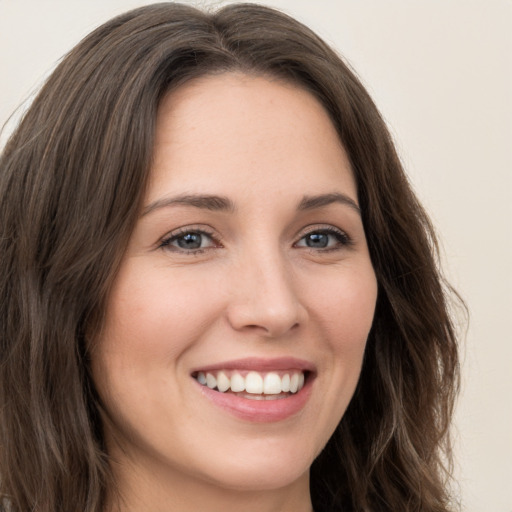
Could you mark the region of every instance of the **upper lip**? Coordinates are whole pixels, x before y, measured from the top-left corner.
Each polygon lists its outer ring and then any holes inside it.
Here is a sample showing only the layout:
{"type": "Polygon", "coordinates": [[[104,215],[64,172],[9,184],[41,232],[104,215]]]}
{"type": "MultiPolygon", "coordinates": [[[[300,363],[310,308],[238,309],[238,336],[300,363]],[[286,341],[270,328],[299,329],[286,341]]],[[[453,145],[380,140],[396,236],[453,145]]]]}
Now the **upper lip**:
{"type": "Polygon", "coordinates": [[[309,361],[293,357],[264,358],[256,357],[245,358],[232,360],[215,363],[208,365],[195,368],[191,373],[224,370],[250,370],[263,372],[264,371],[269,371],[288,370],[295,369],[312,372],[316,370],[315,365],[309,361]]]}

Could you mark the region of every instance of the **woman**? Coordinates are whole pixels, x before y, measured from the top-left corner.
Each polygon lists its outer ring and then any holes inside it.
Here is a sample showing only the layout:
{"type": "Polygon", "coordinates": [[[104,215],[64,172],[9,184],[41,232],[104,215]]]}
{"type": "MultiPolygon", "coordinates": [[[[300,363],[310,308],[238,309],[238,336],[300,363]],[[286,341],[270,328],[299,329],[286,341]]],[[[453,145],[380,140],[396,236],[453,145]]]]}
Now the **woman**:
{"type": "Polygon", "coordinates": [[[6,146],[0,165],[1,220],[2,414],[1,484],[4,510],[85,511],[189,510],[450,511],[446,463],[451,458],[448,431],[457,381],[456,343],[436,258],[436,244],[432,227],[409,187],[386,127],[362,85],[336,54],[308,29],[281,13],[255,5],[232,5],[210,15],[180,4],[157,4],[127,13],[98,28],[69,53],[49,79],[6,146]]]}

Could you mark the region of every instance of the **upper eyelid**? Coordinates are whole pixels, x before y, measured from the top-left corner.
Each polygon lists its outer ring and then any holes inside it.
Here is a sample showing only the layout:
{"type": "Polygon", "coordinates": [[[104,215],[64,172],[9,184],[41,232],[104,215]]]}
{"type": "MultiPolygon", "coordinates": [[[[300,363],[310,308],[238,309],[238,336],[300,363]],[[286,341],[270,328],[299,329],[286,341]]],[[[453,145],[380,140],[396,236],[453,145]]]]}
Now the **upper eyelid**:
{"type": "Polygon", "coordinates": [[[207,225],[193,225],[191,226],[186,226],[174,229],[165,234],[161,239],[166,240],[183,235],[189,233],[198,233],[205,234],[213,238],[221,238],[214,229],[207,225]]]}
{"type": "Polygon", "coordinates": [[[306,226],[299,231],[296,236],[299,239],[312,233],[319,231],[330,231],[338,233],[345,236],[350,237],[346,230],[340,228],[334,225],[330,224],[312,224],[307,226],[306,226]]]}
{"type": "MultiPolygon", "coordinates": [[[[172,247],[171,242],[176,239],[189,233],[198,233],[202,235],[205,235],[211,239],[215,245],[222,247],[222,242],[221,237],[219,237],[213,229],[208,226],[207,227],[201,226],[185,226],[171,231],[159,239],[156,245],[157,248],[161,248],[172,247]]],[[[185,249],[176,248],[176,252],[191,253],[195,251],[203,251],[211,248],[209,247],[186,251],[185,249]]]]}
{"type": "MultiPolygon", "coordinates": [[[[190,225],[177,228],[169,232],[159,239],[158,246],[160,247],[169,243],[172,239],[177,238],[188,233],[199,233],[208,236],[216,243],[222,246],[223,237],[215,229],[208,225],[190,225]]],[[[303,227],[296,233],[294,245],[296,243],[306,236],[315,232],[328,231],[340,234],[347,237],[348,241],[352,240],[351,236],[347,232],[347,231],[332,224],[324,223],[315,223],[303,227]]]]}
{"type": "Polygon", "coordinates": [[[326,224],[322,225],[311,225],[310,228],[300,234],[293,245],[302,248],[304,247],[298,245],[304,238],[311,234],[318,232],[322,233],[323,232],[336,237],[340,245],[338,247],[313,249],[322,252],[327,252],[349,247],[354,245],[354,240],[346,231],[331,224],[326,224]]]}
{"type": "Polygon", "coordinates": [[[345,231],[335,226],[327,224],[323,225],[325,224],[315,225],[308,226],[304,228],[303,229],[304,233],[307,234],[311,232],[322,231],[327,231],[329,230],[338,231],[342,233],[345,233],[345,231]]]}

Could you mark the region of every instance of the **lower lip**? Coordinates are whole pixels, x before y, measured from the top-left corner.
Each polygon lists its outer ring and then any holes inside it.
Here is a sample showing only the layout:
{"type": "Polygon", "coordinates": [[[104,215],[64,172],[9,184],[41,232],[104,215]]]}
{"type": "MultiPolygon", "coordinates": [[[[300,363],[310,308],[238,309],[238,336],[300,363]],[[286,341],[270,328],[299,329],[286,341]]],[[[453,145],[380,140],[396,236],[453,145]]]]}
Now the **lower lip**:
{"type": "Polygon", "coordinates": [[[200,389],[203,395],[217,406],[240,419],[251,422],[260,423],[278,422],[286,419],[296,414],[304,408],[310,396],[312,387],[312,376],[310,375],[304,386],[300,391],[285,398],[270,400],[255,400],[249,399],[230,393],[224,393],[213,390],[196,382],[200,389]]]}

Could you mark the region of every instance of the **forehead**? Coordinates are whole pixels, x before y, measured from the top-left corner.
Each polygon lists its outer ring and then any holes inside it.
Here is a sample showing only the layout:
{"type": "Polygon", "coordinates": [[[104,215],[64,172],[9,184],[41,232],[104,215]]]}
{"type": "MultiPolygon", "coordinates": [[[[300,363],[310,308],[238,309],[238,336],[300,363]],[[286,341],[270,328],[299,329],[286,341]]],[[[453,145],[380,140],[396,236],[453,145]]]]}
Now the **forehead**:
{"type": "Polygon", "coordinates": [[[356,188],[348,158],[328,114],[315,97],[307,91],[283,81],[234,73],[199,78],[166,95],[159,108],[157,119],[153,165],[149,192],[150,196],[176,188],[193,193],[207,192],[229,194],[230,188],[243,186],[247,189],[288,192],[295,188],[314,193],[324,193],[333,187],[339,187],[356,197],[356,188]]]}

